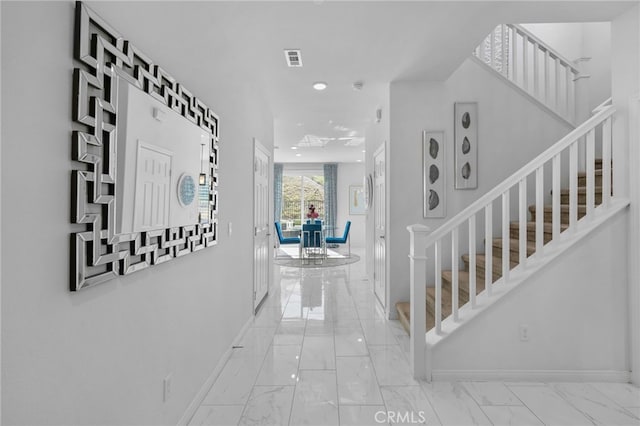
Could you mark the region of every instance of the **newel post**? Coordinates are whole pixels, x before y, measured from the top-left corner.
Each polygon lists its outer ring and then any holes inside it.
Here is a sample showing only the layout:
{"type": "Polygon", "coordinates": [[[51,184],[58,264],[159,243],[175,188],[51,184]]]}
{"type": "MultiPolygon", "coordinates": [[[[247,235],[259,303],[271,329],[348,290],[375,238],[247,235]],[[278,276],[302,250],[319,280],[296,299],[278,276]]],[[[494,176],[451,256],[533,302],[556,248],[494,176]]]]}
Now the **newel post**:
{"type": "Polygon", "coordinates": [[[410,359],[411,367],[414,378],[419,379],[428,379],[427,374],[426,345],[426,280],[427,271],[426,242],[430,229],[423,225],[415,224],[407,227],[410,234],[410,250],[409,254],[410,264],[410,359]]]}

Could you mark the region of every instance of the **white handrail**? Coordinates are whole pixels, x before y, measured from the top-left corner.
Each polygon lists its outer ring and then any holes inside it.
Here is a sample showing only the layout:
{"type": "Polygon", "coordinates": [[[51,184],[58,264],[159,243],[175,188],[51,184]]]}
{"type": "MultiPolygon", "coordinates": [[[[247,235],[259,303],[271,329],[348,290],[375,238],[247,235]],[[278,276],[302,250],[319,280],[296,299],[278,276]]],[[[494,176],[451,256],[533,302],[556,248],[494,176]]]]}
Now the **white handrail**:
{"type": "Polygon", "coordinates": [[[609,97],[595,108],[593,109],[592,114],[595,114],[599,112],[604,109],[604,108],[612,105],[612,97],[609,97]]]}
{"type": "Polygon", "coordinates": [[[569,68],[576,74],[580,74],[580,71],[571,60],[565,57],[528,30],[520,25],[516,24],[505,24],[509,27],[517,29],[518,33],[522,34],[527,36],[530,41],[537,43],[540,49],[543,50],[549,51],[550,55],[555,58],[560,60],[563,65],[569,68]]]}
{"type": "Polygon", "coordinates": [[[530,174],[536,171],[536,169],[551,159],[565,149],[572,143],[584,136],[596,126],[615,113],[614,106],[609,106],[602,110],[531,161],[466,208],[454,217],[441,226],[427,238],[427,246],[431,245],[449,233],[455,227],[460,225],[469,219],[469,217],[485,207],[488,203],[493,201],[530,174]]]}

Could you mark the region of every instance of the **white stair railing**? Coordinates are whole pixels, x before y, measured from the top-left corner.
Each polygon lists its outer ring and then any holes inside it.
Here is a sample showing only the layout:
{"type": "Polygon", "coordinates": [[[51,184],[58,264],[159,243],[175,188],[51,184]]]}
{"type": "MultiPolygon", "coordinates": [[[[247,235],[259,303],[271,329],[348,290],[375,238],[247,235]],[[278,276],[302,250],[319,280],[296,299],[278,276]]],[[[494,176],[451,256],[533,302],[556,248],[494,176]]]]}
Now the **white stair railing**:
{"type": "Polygon", "coordinates": [[[466,252],[470,254],[469,284],[470,308],[476,310],[476,241],[484,241],[485,263],[485,295],[492,296],[494,225],[493,205],[501,202],[501,212],[499,232],[502,238],[501,282],[508,285],[511,266],[510,251],[511,230],[510,216],[516,210],[517,226],[518,265],[521,272],[527,267],[528,262],[540,259],[548,249],[544,240],[545,195],[551,191],[551,202],[552,242],[572,234],[583,221],[591,221],[600,209],[606,209],[611,205],[612,191],[611,173],[612,153],[612,123],[615,110],[613,106],[606,106],[588,120],[432,233],[425,226],[417,224],[407,228],[410,233],[410,274],[411,296],[410,304],[411,360],[414,377],[424,378],[429,364],[425,363],[426,345],[426,284],[435,282],[434,328],[430,332],[442,335],[442,270],[447,265],[451,265],[453,272],[451,276],[451,319],[458,323],[459,297],[459,276],[456,272],[459,255],[466,252]],[[581,147],[586,151],[586,172],[580,177],[586,180],[586,211],[581,212],[584,216],[578,220],[578,186],[579,160],[578,151],[581,147]],[[527,257],[527,247],[529,227],[527,222],[527,202],[530,198],[534,200],[536,211],[534,228],[535,242],[535,252],[527,257]],[[595,166],[596,158],[602,158],[601,192],[603,201],[596,206],[596,177],[595,166]],[[562,169],[568,167],[569,185],[568,206],[561,204],[561,189],[562,169]],[[450,258],[443,250],[444,245],[451,245],[450,258]],[[551,170],[551,178],[545,183],[545,174],[551,170]],[[510,196],[512,192],[517,194],[512,205],[510,196]],[[484,216],[484,226],[476,226],[484,216]],[[427,271],[434,271],[431,279],[427,271]],[[596,149],[596,139],[601,142],[596,149]],[[458,236],[468,235],[467,239],[458,236]]]}
{"type": "Polygon", "coordinates": [[[497,26],[475,50],[474,54],[479,60],[493,69],[505,78],[563,118],[574,125],[587,117],[581,117],[580,104],[579,100],[580,80],[589,76],[582,74],[576,64],[559,53],[523,27],[516,24],[502,24],[497,26]]]}
{"type": "Polygon", "coordinates": [[[604,108],[612,105],[612,97],[609,97],[595,108],[593,109],[592,114],[596,114],[604,109],[604,108]]]}

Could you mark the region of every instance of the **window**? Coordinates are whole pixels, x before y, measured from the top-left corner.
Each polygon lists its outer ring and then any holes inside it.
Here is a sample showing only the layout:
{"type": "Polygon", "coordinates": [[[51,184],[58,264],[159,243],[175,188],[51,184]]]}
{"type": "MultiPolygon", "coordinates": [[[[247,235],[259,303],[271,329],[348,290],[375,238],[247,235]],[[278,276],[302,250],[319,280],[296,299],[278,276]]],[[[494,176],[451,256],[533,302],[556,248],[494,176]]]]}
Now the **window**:
{"type": "Polygon", "coordinates": [[[282,188],[283,192],[281,221],[284,229],[288,229],[294,226],[298,226],[306,220],[308,211],[310,205],[314,206],[319,219],[324,219],[324,177],[322,171],[311,170],[302,172],[298,171],[290,171],[284,170],[282,188]]]}

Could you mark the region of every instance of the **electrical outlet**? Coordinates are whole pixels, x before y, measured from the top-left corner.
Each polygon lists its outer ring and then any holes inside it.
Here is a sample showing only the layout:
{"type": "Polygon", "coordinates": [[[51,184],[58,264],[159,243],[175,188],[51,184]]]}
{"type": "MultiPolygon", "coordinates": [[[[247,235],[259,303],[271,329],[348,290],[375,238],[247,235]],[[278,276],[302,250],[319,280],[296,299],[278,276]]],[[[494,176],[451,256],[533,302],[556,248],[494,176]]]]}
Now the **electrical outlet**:
{"type": "Polygon", "coordinates": [[[167,402],[169,399],[171,394],[172,380],[172,375],[171,373],[165,377],[163,381],[163,402],[167,402]]]}
{"type": "Polygon", "coordinates": [[[526,324],[521,324],[519,327],[519,331],[520,341],[524,342],[529,341],[530,336],[529,335],[529,326],[526,324]]]}

